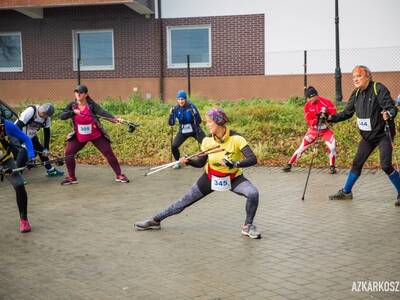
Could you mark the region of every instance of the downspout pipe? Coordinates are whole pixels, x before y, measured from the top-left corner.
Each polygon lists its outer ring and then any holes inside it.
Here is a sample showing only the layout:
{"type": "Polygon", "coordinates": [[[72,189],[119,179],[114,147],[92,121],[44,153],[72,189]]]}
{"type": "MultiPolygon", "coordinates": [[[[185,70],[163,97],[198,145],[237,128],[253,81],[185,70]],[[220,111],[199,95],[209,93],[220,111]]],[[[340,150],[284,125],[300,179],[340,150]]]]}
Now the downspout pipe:
{"type": "Polygon", "coordinates": [[[160,98],[163,103],[164,101],[164,45],[163,41],[164,37],[163,30],[163,22],[162,15],[161,0],[157,0],[158,8],[159,29],[160,41],[160,46],[159,44],[160,50],[160,69],[159,88],[160,98]]]}

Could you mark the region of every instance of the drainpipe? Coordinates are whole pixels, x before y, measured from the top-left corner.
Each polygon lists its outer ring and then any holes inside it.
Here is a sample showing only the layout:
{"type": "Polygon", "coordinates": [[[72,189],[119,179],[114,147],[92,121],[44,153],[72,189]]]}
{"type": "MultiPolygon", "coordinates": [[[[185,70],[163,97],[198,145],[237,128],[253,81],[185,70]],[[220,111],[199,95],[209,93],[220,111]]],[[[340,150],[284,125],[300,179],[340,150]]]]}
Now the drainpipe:
{"type": "Polygon", "coordinates": [[[160,50],[160,75],[159,86],[160,98],[164,103],[164,50],[163,37],[164,39],[163,30],[163,21],[162,17],[161,0],[157,0],[158,8],[159,27],[160,41],[160,46],[159,44],[160,50]]]}

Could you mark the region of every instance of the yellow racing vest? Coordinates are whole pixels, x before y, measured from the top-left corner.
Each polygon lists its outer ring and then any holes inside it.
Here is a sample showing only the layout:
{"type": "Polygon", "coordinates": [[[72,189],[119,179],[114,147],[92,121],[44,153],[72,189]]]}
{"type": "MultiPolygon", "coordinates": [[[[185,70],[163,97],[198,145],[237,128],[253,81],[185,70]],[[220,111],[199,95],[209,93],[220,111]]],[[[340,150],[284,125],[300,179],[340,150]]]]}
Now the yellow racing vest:
{"type": "Polygon", "coordinates": [[[1,137],[0,135],[0,164],[3,163],[9,159],[14,157],[13,156],[11,150],[9,141],[8,136],[5,136],[1,137]]]}

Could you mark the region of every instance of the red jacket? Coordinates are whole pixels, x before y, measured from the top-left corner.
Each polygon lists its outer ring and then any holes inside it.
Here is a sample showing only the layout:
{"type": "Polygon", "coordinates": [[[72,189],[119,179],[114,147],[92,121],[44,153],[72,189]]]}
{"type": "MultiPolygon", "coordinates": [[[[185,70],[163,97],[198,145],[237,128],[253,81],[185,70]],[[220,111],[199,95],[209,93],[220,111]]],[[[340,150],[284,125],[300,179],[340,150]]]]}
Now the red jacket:
{"type": "Polygon", "coordinates": [[[313,127],[317,125],[318,122],[317,115],[322,109],[324,106],[325,108],[327,113],[330,115],[336,114],[336,108],[334,104],[328,99],[318,96],[317,101],[313,103],[309,101],[308,100],[304,107],[304,114],[305,120],[307,123],[309,127],[313,127]]]}

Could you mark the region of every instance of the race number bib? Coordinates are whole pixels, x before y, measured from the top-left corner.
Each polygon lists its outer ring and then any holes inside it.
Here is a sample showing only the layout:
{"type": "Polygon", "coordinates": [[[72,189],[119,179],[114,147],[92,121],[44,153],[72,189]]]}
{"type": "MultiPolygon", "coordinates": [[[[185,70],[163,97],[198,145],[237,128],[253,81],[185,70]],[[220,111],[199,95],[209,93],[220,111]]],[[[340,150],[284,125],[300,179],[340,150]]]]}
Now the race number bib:
{"type": "Polygon", "coordinates": [[[357,118],[357,124],[360,130],[365,131],[371,131],[371,122],[369,118],[365,119],[361,119],[357,118]]]}
{"type": "Polygon", "coordinates": [[[33,138],[35,135],[36,137],[37,131],[37,129],[35,128],[28,128],[26,134],[27,132],[28,137],[33,138]]]}
{"type": "Polygon", "coordinates": [[[189,133],[193,132],[193,129],[191,124],[183,124],[182,127],[182,133],[189,133]]]}
{"type": "Polygon", "coordinates": [[[231,188],[231,183],[230,176],[223,177],[219,177],[212,175],[211,182],[211,189],[215,191],[229,191],[231,188]]]}
{"type": "Polygon", "coordinates": [[[87,135],[92,134],[92,124],[87,124],[83,125],[78,125],[78,130],[79,134],[83,135],[87,135]]]}

